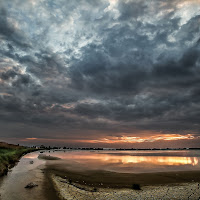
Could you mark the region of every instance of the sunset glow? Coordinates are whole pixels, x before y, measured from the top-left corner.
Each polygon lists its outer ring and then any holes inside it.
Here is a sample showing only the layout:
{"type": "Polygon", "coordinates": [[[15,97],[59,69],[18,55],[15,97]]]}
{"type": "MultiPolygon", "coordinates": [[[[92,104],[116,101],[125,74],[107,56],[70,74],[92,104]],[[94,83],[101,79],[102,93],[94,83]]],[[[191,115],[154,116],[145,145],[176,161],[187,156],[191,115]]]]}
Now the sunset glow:
{"type": "MultiPolygon", "coordinates": [[[[82,144],[98,144],[103,146],[105,144],[119,144],[123,145],[141,143],[151,143],[159,141],[173,141],[190,140],[197,139],[191,134],[184,135],[176,134],[164,134],[160,135],[154,135],[146,137],[145,136],[141,137],[127,136],[123,135],[120,137],[110,137],[97,139],[93,139],[87,140],[89,139],[84,139],[80,140],[79,138],[60,139],[54,138],[28,138],[20,139],[20,141],[25,142],[38,141],[36,142],[43,143],[51,144],[52,142],[59,143],[63,143],[70,144],[68,143],[75,144],[80,144],[82,147],[82,144]]],[[[197,140],[199,138],[198,136],[197,140]]]]}
{"type": "Polygon", "coordinates": [[[37,140],[39,138],[27,138],[24,140],[37,140]]]}
{"type": "Polygon", "coordinates": [[[115,137],[104,138],[97,140],[87,140],[87,142],[92,143],[136,143],[151,142],[160,141],[158,140],[165,141],[183,140],[190,140],[196,138],[190,134],[185,135],[175,134],[164,134],[162,135],[158,135],[146,137],[133,137],[129,136],[115,137]]]}

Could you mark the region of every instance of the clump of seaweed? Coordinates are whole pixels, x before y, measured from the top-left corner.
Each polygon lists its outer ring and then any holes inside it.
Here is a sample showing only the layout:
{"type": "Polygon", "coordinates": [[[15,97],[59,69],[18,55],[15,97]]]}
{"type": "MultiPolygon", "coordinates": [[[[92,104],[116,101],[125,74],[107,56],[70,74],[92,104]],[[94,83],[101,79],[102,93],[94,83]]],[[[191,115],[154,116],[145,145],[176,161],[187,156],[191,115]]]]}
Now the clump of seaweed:
{"type": "Polygon", "coordinates": [[[97,188],[95,188],[91,191],[93,192],[97,192],[97,188]]]}
{"type": "Polygon", "coordinates": [[[137,190],[141,190],[140,184],[132,184],[132,189],[137,190]]]}

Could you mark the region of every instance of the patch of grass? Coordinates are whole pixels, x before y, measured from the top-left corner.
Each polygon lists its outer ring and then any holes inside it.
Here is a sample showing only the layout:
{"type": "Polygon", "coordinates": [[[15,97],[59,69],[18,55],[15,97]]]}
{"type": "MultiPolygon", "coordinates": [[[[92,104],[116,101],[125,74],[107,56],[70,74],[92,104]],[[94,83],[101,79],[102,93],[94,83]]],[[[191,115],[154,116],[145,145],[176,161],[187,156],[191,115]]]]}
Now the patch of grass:
{"type": "Polygon", "coordinates": [[[137,190],[141,190],[140,184],[133,184],[132,187],[132,189],[137,190]]]}
{"type": "Polygon", "coordinates": [[[0,176],[7,174],[9,168],[14,166],[17,161],[19,160],[22,155],[31,152],[35,150],[35,149],[23,147],[15,145],[11,145],[4,143],[0,143],[0,176]]]}

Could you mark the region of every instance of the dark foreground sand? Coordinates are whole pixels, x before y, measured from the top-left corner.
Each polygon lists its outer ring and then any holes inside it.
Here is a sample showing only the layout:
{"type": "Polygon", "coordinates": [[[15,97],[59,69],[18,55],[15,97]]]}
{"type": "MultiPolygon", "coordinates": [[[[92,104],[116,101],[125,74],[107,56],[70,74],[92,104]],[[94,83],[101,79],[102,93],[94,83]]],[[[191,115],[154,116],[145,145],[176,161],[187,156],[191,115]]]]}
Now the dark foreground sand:
{"type": "Polygon", "coordinates": [[[110,172],[106,171],[94,170],[88,170],[83,168],[77,163],[68,163],[62,160],[56,161],[47,161],[46,166],[46,171],[48,176],[51,180],[55,188],[61,199],[65,199],[69,200],[72,199],[83,200],[97,199],[101,200],[106,199],[115,200],[138,199],[178,199],[188,199],[195,200],[200,199],[200,171],[180,172],[151,173],[135,174],[110,172]],[[133,184],[139,184],[142,190],[135,190],[131,189],[133,184]]]}
{"type": "Polygon", "coordinates": [[[196,200],[200,200],[200,189],[198,183],[185,183],[174,186],[162,185],[164,186],[145,186],[140,190],[137,191],[135,190],[123,188],[124,189],[103,188],[99,188],[94,192],[91,187],[86,187],[84,188],[78,184],[74,183],[75,184],[69,184],[66,180],[52,174],[51,177],[61,199],[68,200],[124,200],[162,200],[160,199],[167,200],[189,200],[187,199],[196,200]]]}

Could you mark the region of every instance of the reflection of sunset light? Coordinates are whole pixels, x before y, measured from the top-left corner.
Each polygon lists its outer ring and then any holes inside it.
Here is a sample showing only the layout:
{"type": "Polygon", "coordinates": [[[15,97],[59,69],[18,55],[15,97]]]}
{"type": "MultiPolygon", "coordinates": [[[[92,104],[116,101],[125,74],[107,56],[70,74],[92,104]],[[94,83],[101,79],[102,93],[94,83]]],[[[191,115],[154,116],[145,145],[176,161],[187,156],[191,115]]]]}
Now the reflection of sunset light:
{"type": "MultiPolygon", "coordinates": [[[[161,157],[155,156],[157,157],[151,156],[123,156],[120,160],[117,156],[117,158],[111,158],[114,162],[119,161],[123,163],[123,164],[134,163],[139,163],[144,162],[151,163],[157,165],[161,165],[159,164],[166,165],[184,165],[188,164],[193,165],[193,166],[198,164],[198,160],[197,158],[183,157],[161,157]]],[[[104,159],[108,161],[110,159],[104,159]]]]}
{"type": "Polygon", "coordinates": [[[156,165],[164,165],[168,166],[173,165],[171,166],[186,165],[191,165],[193,166],[198,165],[199,161],[198,162],[198,158],[194,157],[187,157],[159,156],[123,156],[119,155],[99,154],[94,153],[90,154],[91,153],[87,154],[77,154],[69,153],[71,154],[66,153],[68,154],[57,155],[61,158],[64,159],[70,159],[82,161],[87,160],[94,160],[95,162],[112,163],[116,163],[129,164],[134,163],[132,164],[141,163],[146,163],[156,165]]]}
{"type": "Polygon", "coordinates": [[[187,164],[192,165],[194,166],[198,164],[198,160],[197,158],[183,157],[170,157],[146,156],[118,156],[120,157],[109,158],[104,160],[110,160],[114,162],[122,162],[123,164],[134,163],[143,163],[141,162],[149,163],[157,165],[185,165],[187,164]]]}
{"type": "Polygon", "coordinates": [[[37,152],[36,154],[28,154],[24,155],[24,158],[34,159],[38,157],[38,156],[37,152]]]}

